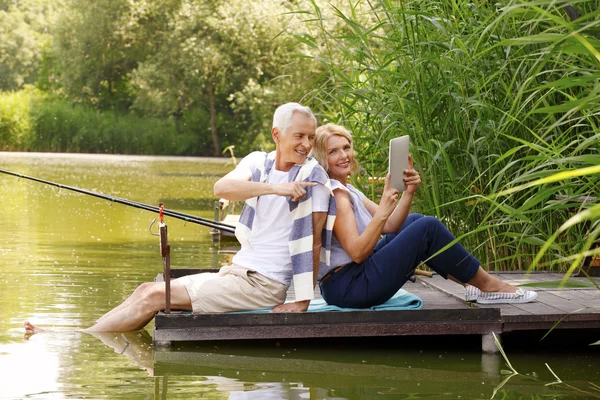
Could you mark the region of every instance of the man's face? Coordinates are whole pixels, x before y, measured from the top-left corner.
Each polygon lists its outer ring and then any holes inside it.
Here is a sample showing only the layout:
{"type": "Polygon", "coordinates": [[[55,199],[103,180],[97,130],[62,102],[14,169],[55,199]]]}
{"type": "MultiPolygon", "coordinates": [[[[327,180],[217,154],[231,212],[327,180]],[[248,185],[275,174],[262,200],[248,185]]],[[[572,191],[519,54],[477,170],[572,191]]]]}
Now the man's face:
{"type": "Polygon", "coordinates": [[[285,132],[281,132],[277,129],[273,129],[273,136],[280,154],[280,160],[286,164],[300,164],[304,163],[315,142],[315,133],[316,127],[312,119],[303,115],[298,113],[294,113],[290,125],[285,132]]]}

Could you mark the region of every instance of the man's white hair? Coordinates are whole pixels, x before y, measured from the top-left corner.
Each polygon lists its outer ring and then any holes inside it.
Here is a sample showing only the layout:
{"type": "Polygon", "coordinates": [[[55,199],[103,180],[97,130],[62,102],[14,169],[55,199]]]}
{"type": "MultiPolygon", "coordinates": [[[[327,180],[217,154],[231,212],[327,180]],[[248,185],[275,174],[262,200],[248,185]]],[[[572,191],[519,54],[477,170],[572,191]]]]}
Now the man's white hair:
{"type": "Polygon", "coordinates": [[[316,127],[317,125],[317,121],[310,108],[294,102],[290,102],[282,105],[277,108],[274,114],[273,121],[273,128],[278,128],[284,135],[291,124],[291,120],[295,112],[311,119],[316,127]]]}

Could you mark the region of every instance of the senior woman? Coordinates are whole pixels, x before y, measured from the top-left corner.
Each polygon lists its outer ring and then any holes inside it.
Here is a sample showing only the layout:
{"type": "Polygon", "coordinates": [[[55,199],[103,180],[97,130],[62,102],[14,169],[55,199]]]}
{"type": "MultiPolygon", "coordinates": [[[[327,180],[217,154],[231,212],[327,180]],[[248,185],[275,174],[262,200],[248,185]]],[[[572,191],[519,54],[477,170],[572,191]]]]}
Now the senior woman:
{"type": "Polygon", "coordinates": [[[349,176],[357,171],[358,165],[353,152],[351,134],[343,127],[332,123],[317,128],[313,155],[329,174],[337,208],[332,240],[330,270],[320,271],[321,294],[327,303],[341,307],[354,308],[366,308],[386,302],[401,288],[421,262],[425,261],[428,266],[446,279],[451,278],[466,287],[465,299],[482,303],[524,303],[532,301],[538,296],[535,292],[518,289],[489,274],[481,268],[479,261],[457,242],[439,254],[434,254],[456,239],[437,218],[409,213],[414,195],[421,182],[420,176],[413,168],[412,159],[409,155],[409,170],[404,171],[407,188],[398,201],[399,191],[389,187],[390,175],[386,176],[384,189],[379,205],[373,202],[348,182],[349,176]]]}

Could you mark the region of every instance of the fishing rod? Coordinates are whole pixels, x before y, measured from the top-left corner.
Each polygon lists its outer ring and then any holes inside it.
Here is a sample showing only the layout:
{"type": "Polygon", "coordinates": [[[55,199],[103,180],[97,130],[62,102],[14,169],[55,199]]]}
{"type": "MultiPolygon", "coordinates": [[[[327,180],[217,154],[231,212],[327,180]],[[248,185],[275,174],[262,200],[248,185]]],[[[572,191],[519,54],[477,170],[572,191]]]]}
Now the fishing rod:
{"type": "MultiPolygon", "coordinates": [[[[106,195],[74,187],[53,182],[25,175],[1,169],[0,173],[34,181],[56,187],[99,198],[113,202],[156,213],[161,211],[160,207],[121,198],[106,195]]],[[[178,212],[173,210],[163,209],[162,212],[164,215],[183,220],[187,222],[194,223],[232,233],[235,233],[235,226],[185,213],[178,212]]]]}

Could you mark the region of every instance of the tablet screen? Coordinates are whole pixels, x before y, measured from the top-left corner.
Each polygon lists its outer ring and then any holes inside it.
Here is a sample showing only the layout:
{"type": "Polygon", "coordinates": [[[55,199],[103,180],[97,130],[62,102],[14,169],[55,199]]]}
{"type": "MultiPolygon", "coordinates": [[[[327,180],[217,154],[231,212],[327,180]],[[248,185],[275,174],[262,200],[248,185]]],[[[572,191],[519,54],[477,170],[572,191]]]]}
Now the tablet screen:
{"type": "Polygon", "coordinates": [[[409,143],[409,136],[407,135],[396,138],[390,140],[389,155],[389,166],[388,171],[391,173],[390,186],[400,191],[406,190],[406,186],[404,182],[404,171],[408,169],[409,143]]]}

